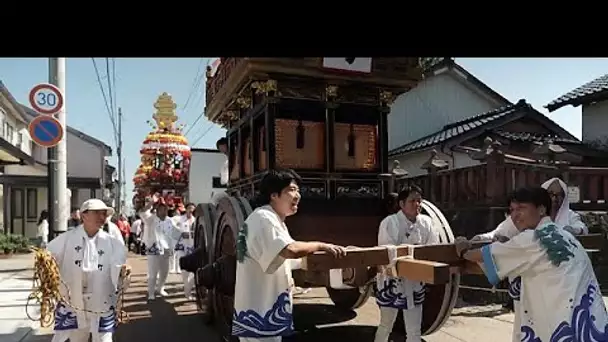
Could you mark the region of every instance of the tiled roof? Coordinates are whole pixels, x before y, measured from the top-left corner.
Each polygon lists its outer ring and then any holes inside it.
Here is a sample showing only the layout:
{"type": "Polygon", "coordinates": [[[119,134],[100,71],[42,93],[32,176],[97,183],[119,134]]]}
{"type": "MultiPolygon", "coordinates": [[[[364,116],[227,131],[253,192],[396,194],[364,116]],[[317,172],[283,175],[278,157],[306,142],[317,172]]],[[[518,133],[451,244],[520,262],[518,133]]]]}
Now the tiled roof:
{"type": "Polygon", "coordinates": [[[553,135],[541,134],[537,134],[525,132],[511,132],[499,130],[495,130],[494,133],[506,139],[515,141],[532,142],[545,142],[551,140],[556,143],[564,143],[579,144],[583,143],[580,140],[567,138],[558,137],[553,135]]]}
{"type": "Polygon", "coordinates": [[[485,125],[491,122],[515,113],[525,108],[531,108],[531,106],[522,99],[515,104],[506,106],[478,115],[444,126],[442,130],[402,146],[394,149],[389,152],[389,156],[397,155],[442,143],[448,140],[485,125]]]}
{"type": "Polygon", "coordinates": [[[593,96],[604,94],[607,99],[608,97],[608,73],[571,91],[555,100],[554,100],[545,106],[550,112],[570,104],[578,105],[593,96]]]}

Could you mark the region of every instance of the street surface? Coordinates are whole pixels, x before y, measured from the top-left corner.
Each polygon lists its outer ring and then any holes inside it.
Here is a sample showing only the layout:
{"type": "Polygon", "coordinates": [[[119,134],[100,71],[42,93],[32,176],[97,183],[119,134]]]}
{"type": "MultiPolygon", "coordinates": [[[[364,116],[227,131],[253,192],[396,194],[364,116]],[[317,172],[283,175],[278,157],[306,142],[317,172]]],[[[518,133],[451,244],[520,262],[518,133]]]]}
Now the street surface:
{"type": "MultiPolygon", "coordinates": [[[[129,314],[129,322],[119,327],[115,337],[115,342],[147,341],[151,342],[172,341],[216,341],[217,337],[212,328],[205,325],[195,303],[187,300],[183,295],[179,275],[170,275],[167,287],[168,297],[147,304],[146,295],[146,271],[145,257],[131,254],[128,262],[133,268],[132,285],[125,297],[125,309],[129,314]]],[[[297,335],[285,339],[286,342],[308,342],[317,340],[354,341],[372,341],[379,317],[378,311],[373,298],[355,312],[346,312],[338,310],[332,305],[324,289],[315,289],[308,293],[297,297],[295,315],[297,335]]],[[[36,323],[27,320],[24,309],[25,301],[31,287],[31,275],[32,255],[0,260],[0,342],[50,342],[52,334],[50,328],[39,329],[36,323]]],[[[504,313],[499,304],[487,306],[471,306],[455,309],[453,314],[440,331],[424,338],[428,342],[487,342],[487,336],[492,336],[492,342],[510,342],[513,317],[512,313],[504,313]]]]}

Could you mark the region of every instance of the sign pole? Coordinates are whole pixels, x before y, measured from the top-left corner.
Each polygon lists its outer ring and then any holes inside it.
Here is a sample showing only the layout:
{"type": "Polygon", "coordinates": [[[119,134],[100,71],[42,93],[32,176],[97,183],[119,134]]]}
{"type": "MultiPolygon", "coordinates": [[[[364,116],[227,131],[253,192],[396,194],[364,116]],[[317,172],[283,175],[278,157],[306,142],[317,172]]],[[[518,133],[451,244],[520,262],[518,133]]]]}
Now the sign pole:
{"type": "MultiPolygon", "coordinates": [[[[70,208],[67,198],[67,168],[66,139],[62,139],[55,147],[48,148],[47,155],[48,185],[49,232],[49,240],[58,234],[67,230],[67,224],[70,208]]],[[[64,104],[57,114],[57,118],[62,127],[66,128],[65,93],[65,58],[49,58],[49,83],[56,86],[63,93],[64,104]]]]}

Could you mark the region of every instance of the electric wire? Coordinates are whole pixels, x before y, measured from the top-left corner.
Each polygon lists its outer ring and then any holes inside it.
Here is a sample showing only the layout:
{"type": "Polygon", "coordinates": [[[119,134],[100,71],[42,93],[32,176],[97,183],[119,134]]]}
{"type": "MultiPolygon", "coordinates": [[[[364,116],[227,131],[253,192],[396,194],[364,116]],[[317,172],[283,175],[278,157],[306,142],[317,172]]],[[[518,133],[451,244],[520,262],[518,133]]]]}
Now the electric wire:
{"type": "Polygon", "coordinates": [[[118,133],[116,122],[113,116],[112,115],[112,111],[110,108],[108,101],[102,82],[101,77],[99,73],[99,70],[96,63],[95,58],[91,57],[92,62],[94,67],[97,79],[97,82],[100,88],[104,102],[105,105],[107,110],[107,113],[109,117],[112,124],[113,130],[113,134],[115,141],[116,145],[118,145],[118,136],[117,131],[118,133]]]}

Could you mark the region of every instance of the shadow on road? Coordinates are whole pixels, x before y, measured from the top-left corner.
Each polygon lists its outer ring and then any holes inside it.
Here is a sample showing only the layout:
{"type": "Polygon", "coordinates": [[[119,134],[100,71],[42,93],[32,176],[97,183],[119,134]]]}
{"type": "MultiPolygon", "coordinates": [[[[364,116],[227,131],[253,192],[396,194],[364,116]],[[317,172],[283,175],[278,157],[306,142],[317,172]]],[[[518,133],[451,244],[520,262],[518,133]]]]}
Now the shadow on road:
{"type": "Polygon", "coordinates": [[[318,325],[334,324],[348,321],[356,317],[356,312],[351,310],[346,310],[340,309],[333,305],[329,304],[301,303],[294,305],[294,324],[296,330],[307,330],[313,328],[318,325]]]}

